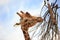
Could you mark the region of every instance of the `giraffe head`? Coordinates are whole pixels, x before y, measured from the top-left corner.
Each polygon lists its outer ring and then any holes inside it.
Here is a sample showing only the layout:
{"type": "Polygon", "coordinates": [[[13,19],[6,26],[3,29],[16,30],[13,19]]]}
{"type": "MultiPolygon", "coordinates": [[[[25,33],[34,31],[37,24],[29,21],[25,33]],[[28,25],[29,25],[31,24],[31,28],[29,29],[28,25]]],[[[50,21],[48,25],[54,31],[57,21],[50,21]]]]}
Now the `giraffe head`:
{"type": "Polygon", "coordinates": [[[40,17],[31,16],[30,13],[27,12],[25,13],[22,11],[21,10],[19,14],[17,11],[17,13],[21,18],[20,22],[21,20],[20,24],[23,26],[30,27],[34,25],[38,22],[42,22],[44,20],[40,17]]]}

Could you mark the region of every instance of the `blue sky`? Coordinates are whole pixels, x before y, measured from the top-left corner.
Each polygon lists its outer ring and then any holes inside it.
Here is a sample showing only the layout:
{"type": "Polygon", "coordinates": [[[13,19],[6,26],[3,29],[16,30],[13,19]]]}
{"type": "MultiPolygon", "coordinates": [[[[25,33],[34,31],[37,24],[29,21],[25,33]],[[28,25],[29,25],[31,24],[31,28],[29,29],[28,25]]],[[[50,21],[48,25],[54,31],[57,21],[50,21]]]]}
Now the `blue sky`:
{"type": "MultiPolygon", "coordinates": [[[[17,22],[19,22],[19,18],[20,19],[18,15],[15,13],[21,11],[21,10],[25,12],[27,11],[32,15],[36,16],[40,16],[40,10],[43,4],[43,0],[0,0],[0,33],[1,37],[0,35],[0,40],[24,40],[22,32],[20,28],[21,27],[14,27],[13,25],[17,22]],[[18,35],[19,35],[19,36],[18,37],[18,35]]],[[[60,7],[60,0],[57,2],[59,5],[60,7]]],[[[58,14],[60,10],[59,8],[58,12],[58,14]]],[[[50,1],[51,1],[52,0],[50,0],[50,1]]],[[[60,14],[59,13],[59,15],[60,15],[60,14]]],[[[59,24],[60,24],[60,23],[59,22],[59,24]]]]}

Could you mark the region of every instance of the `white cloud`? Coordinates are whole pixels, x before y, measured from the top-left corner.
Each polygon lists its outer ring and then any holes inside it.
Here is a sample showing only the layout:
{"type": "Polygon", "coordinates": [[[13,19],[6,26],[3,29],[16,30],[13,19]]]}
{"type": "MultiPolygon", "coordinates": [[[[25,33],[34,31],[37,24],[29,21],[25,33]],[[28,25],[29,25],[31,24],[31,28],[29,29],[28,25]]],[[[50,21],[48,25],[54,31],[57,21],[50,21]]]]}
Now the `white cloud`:
{"type": "Polygon", "coordinates": [[[2,28],[4,27],[0,24],[0,40],[24,40],[24,36],[22,32],[22,31],[19,26],[17,27],[12,27],[14,30],[11,31],[11,33],[7,32],[11,30],[6,31],[8,30],[5,30],[9,28],[4,29],[6,28],[2,28]]]}
{"type": "Polygon", "coordinates": [[[0,31],[2,29],[2,25],[0,23],[0,31]]]}
{"type": "Polygon", "coordinates": [[[0,0],[0,5],[8,4],[10,1],[11,0],[0,0]]]}
{"type": "Polygon", "coordinates": [[[19,27],[15,28],[14,29],[16,30],[6,36],[5,40],[24,40],[24,37],[22,32],[20,28],[19,27]]]}
{"type": "Polygon", "coordinates": [[[3,24],[2,26],[0,22],[0,40],[4,40],[4,38],[6,34],[5,29],[4,31],[3,24]]]}

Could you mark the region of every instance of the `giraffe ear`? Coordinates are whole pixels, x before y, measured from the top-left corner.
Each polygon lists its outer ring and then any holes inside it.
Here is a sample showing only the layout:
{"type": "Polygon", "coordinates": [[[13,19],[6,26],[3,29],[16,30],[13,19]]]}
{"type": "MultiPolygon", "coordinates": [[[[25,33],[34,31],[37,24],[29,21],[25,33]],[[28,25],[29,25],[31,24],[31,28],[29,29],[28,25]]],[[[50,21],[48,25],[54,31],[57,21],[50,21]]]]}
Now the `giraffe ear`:
{"type": "Polygon", "coordinates": [[[26,16],[31,17],[30,13],[26,12],[26,16]]]}

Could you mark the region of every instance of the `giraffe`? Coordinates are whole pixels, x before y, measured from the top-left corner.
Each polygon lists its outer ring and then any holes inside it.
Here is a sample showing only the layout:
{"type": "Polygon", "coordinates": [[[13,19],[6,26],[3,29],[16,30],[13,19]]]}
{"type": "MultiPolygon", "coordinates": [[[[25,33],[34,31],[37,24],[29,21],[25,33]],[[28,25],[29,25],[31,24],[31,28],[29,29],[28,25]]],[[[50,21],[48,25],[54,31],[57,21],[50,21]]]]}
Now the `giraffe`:
{"type": "Polygon", "coordinates": [[[31,16],[30,13],[27,12],[25,13],[22,11],[21,10],[19,14],[17,11],[17,13],[21,18],[20,22],[21,20],[21,22],[14,24],[17,25],[21,25],[21,28],[23,32],[25,40],[31,40],[29,36],[28,29],[33,26],[38,22],[43,22],[43,19],[40,17],[31,16]],[[21,14],[20,15],[20,13],[21,13],[21,14]]]}

